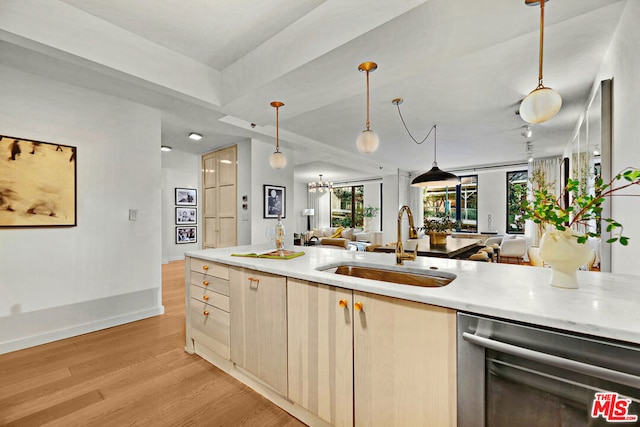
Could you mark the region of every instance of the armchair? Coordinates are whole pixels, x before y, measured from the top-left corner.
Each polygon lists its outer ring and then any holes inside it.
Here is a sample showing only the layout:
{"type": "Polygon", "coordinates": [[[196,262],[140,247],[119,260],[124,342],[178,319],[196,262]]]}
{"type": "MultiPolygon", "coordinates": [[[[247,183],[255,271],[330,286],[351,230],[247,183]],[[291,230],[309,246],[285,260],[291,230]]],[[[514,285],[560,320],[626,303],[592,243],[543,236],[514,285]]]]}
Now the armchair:
{"type": "Polygon", "coordinates": [[[527,252],[527,244],[526,239],[522,238],[515,238],[513,239],[503,240],[501,244],[499,253],[500,259],[508,259],[515,258],[518,264],[524,261],[524,257],[527,252]]]}

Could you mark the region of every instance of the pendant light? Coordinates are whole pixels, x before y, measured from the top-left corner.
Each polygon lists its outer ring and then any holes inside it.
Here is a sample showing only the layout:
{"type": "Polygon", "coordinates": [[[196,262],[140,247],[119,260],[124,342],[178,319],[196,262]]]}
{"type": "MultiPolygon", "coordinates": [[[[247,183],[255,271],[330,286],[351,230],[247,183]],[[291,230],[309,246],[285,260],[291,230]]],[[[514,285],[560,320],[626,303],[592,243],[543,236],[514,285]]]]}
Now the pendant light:
{"type": "Polygon", "coordinates": [[[364,62],[358,66],[358,70],[366,73],[366,128],[357,138],[356,143],[358,151],[362,153],[371,153],[376,151],[379,145],[379,138],[377,134],[370,129],[369,110],[369,73],[375,71],[377,68],[377,64],[373,62],[364,62]]]}
{"type": "Polygon", "coordinates": [[[285,168],[287,164],[287,160],[283,153],[280,152],[279,147],[279,117],[278,113],[280,107],[284,106],[284,103],[278,101],[274,101],[269,104],[276,109],[276,150],[271,156],[269,161],[272,168],[277,169],[281,169],[285,168]]]}
{"type": "Polygon", "coordinates": [[[532,6],[540,4],[540,31],[539,54],[539,63],[538,86],[522,100],[519,110],[519,115],[527,122],[536,124],[545,122],[556,116],[562,105],[562,98],[556,91],[543,85],[543,51],[544,29],[544,9],[546,0],[525,0],[525,4],[532,6]]]}
{"type": "Polygon", "coordinates": [[[439,169],[436,160],[437,138],[437,125],[433,125],[425,137],[419,142],[412,135],[407,126],[401,113],[399,105],[403,103],[403,98],[397,98],[392,100],[392,103],[397,107],[400,118],[408,134],[415,143],[419,145],[425,142],[432,132],[434,132],[434,161],[432,165],[432,169],[420,175],[412,180],[411,185],[415,187],[441,187],[454,186],[460,184],[460,179],[454,174],[439,169]]]}
{"type": "MultiPolygon", "coordinates": [[[[417,187],[450,187],[460,184],[460,179],[454,174],[439,169],[437,164],[436,157],[437,135],[437,126],[433,125],[432,129],[434,132],[434,161],[430,170],[413,179],[411,185],[417,187]]],[[[430,129],[429,135],[431,133],[430,129]]]]}
{"type": "Polygon", "coordinates": [[[319,174],[319,181],[317,182],[312,182],[308,183],[308,188],[309,192],[313,193],[318,192],[320,193],[325,192],[333,192],[333,183],[328,181],[323,181],[322,176],[323,178],[323,174],[319,174]]]}

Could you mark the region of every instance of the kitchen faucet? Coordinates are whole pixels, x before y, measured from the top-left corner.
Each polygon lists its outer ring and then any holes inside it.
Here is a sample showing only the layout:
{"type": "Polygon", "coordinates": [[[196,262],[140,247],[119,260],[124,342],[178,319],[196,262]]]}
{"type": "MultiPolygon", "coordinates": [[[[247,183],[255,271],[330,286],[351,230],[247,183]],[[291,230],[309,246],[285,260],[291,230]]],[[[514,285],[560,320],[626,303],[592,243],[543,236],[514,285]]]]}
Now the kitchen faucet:
{"type": "Polygon", "coordinates": [[[399,211],[397,221],[397,239],[395,251],[396,259],[396,265],[403,265],[404,260],[416,260],[417,245],[413,252],[409,252],[405,253],[403,248],[401,227],[403,214],[406,210],[409,221],[409,239],[417,239],[418,235],[414,225],[413,215],[410,209],[407,205],[403,205],[399,211]]]}

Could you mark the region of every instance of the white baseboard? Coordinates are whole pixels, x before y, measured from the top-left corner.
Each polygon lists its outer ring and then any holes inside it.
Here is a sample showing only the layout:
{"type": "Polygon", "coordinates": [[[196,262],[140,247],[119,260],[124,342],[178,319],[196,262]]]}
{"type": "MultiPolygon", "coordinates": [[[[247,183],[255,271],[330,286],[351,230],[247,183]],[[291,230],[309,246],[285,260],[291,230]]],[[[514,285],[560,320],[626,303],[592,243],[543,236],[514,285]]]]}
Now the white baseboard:
{"type": "Polygon", "coordinates": [[[165,307],[161,305],[153,306],[157,303],[158,288],[74,304],[70,305],[32,312],[20,313],[6,317],[0,319],[0,354],[6,353],[47,343],[112,327],[163,314],[165,307]]]}

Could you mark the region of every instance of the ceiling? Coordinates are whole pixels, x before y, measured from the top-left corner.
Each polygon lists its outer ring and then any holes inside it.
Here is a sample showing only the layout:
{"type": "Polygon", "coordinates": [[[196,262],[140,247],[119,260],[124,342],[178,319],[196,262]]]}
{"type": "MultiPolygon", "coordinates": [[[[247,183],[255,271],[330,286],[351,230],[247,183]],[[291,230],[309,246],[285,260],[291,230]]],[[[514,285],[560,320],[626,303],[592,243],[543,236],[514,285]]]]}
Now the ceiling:
{"type": "MultiPolygon", "coordinates": [[[[166,70],[158,57],[157,73],[185,78],[184,82],[151,85],[136,67],[107,66],[87,55],[56,48],[57,34],[41,35],[38,43],[30,43],[5,24],[0,34],[0,63],[147,104],[162,111],[162,144],[197,154],[254,137],[274,143],[275,110],[268,104],[276,99],[285,103],[279,112],[281,149],[295,166],[295,180],[315,180],[321,172],[326,180],[338,181],[394,174],[399,169],[423,173],[433,163],[433,137],[420,146],[410,140],[391,99],[404,98],[401,109],[409,129],[419,141],[437,123],[437,159],[441,169],[456,170],[475,166],[523,162],[526,157],[525,142],[531,140],[536,158],[562,154],[587,103],[595,80],[625,5],[625,0],[554,0],[545,4],[544,82],[563,96],[563,108],[551,121],[533,127],[533,137],[526,139],[520,135],[525,122],[516,114],[520,100],[537,85],[539,8],[526,6],[523,0],[399,0],[391,2],[387,0],[64,0],[47,2],[54,20],[66,14],[75,24],[86,19],[86,27],[114,37],[101,40],[101,47],[112,42],[117,62],[118,41],[126,40],[167,56],[166,70]],[[371,128],[380,136],[380,150],[367,156],[356,152],[355,139],[365,127],[365,75],[356,69],[364,61],[375,61],[379,68],[370,75],[371,128]],[[211,81],[202,83],[202,95],[176,89],[180,84],[199,86],[190,73],[199,68],[210,71],[211,81]],[[185,138],[191,130],[205,135],[197,144],[185,138]],[[184,58],[184,69],[170,65],[175,58],[184,58]]],[[[25,18],[43,5],[34,0],[7,0],[0,8],[23,9],[11,15],[25,18]]],[[[54,31],[64,33],[66,27],[58,24],[54,31]]]]}

